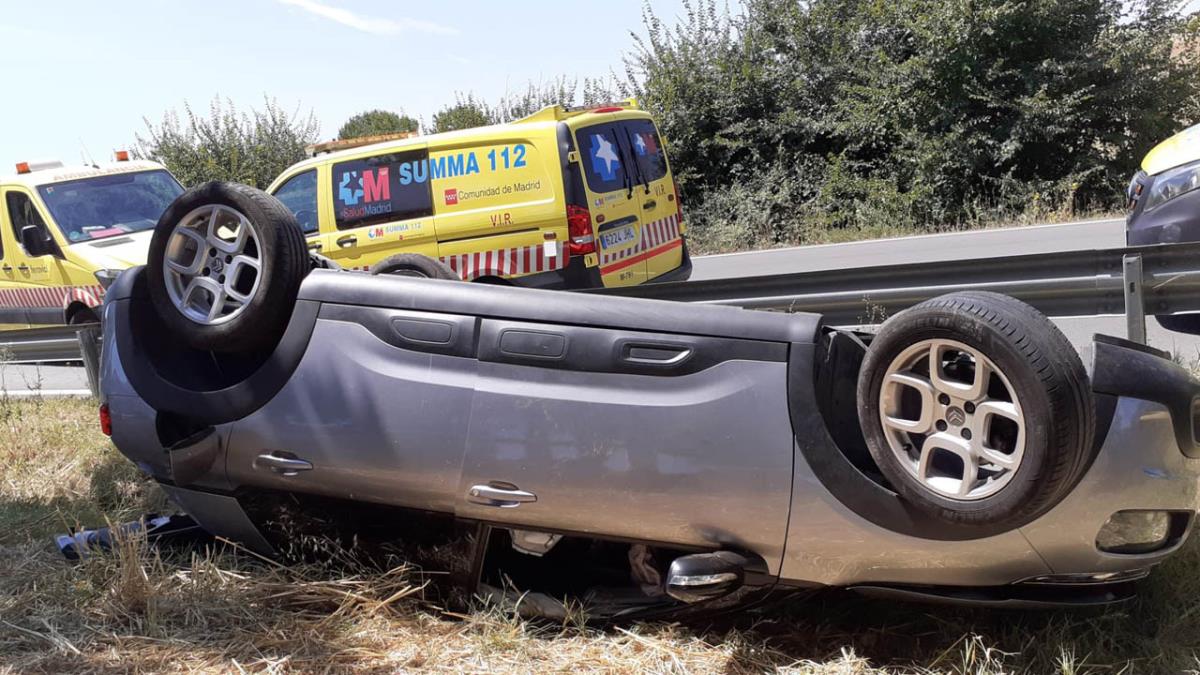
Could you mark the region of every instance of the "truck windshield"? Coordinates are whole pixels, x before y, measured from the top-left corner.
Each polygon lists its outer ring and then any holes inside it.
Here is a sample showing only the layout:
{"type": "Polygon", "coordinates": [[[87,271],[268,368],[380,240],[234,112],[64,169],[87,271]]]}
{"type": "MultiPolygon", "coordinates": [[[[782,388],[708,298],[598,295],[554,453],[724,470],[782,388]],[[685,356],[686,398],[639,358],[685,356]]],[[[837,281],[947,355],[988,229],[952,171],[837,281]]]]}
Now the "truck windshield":
{"type": "Polygon", "coordinates": [[[41,186],[39,192],[53,219],[67,240],[72,243],[91,241],[151,229],[168,206],[184,190],[171,174],[163,169],[92,177],[41,186]]]}

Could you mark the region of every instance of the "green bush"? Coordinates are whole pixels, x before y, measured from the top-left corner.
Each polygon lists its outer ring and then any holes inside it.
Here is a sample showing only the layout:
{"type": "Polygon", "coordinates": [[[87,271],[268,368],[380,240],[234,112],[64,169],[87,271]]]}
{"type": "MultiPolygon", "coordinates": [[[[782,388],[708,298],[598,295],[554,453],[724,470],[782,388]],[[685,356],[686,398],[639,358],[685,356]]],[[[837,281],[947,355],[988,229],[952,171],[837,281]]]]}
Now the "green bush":
{"type": "Polygon", "coordinates": [[[988,220],[1074,214],[1121,207],[1125,184],[1148,148],[1174,131],[1197,120],[1200,86],[1196,35],[1172,1],[1072,0],[898,0],[886,3],[875,0],[747,0],[736,13],[719,10],[716,0],[689,0],[682,21],[672,28],[647,9],[646,32],[626,59],[626,85],[656,116],[670,145],[673,169],[686,194],[693,239],[721,248],[737,245],[730,237],[749,236],[758,246],[834,238],[859,228],[946,229],[988,220]]]}
{"type": "Polygon", "coordinates": [[[287,114],[273,99],[266,98],[263,109],[240,114],[231,101],[222,104],[219,98],[212,102],[208,117],[200,116],[185,102],[183,119],[175,110],[167,111],[157,127],[146,119],[146,136],[136,135],[136,155],[163,163],[185,187],[211,180],[234,181],[264,189],[284,169],[305,157],[305,147],[318,139],[319,126],[312,115],[287,114]]]}
{"type": "Polygon", "coordinates": [[[368,136],[418,131],[419,123],[413,118],[388,111],[376,109],[360,113],[353,116],[343,124],[338,133],[339,140],[343,140],[368,136]]]}

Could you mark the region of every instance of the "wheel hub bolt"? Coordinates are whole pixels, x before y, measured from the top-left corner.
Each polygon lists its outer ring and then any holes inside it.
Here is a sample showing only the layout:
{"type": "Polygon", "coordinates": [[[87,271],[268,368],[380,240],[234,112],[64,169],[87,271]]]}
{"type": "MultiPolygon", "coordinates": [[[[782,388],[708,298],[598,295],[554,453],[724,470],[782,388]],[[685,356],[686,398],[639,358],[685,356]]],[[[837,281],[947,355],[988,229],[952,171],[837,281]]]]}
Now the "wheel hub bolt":
{"type": "Polygon", "coordinates": [[[950,397],[946,394],[939,394],[938,401],[943,405],[949,405],[951,401],[950,397]]]}
{"type": "Polygon", "coordinates": [[[936,427],[938,431],[944,431],[947,429],[947,425],[946,421],[942,420],[938,420],[936,423],[936,427]]]}
{"type": "Polygon", "coordinates": [[[976,408],[974,404],[970,402],[966,402],[963,407],[966,413],[970,414],[974,413],[976,408]]]}
{"type": "Polygon", "coordinates": [[[972,433],[969,429],[963,428],[961,432],[962,437],[966,440],[971,440],[972,433]]]}

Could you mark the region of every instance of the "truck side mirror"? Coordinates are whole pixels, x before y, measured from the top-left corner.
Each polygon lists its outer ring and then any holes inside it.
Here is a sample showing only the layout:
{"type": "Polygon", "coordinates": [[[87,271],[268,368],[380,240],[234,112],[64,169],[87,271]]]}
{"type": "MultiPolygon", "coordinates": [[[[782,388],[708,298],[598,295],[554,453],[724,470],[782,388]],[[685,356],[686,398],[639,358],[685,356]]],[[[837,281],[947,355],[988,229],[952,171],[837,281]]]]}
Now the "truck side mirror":
{"type": "Polygon", "coordinates": [[[55,254],[56,252],[53,240],[46,229],[35,225],[26,225],[21,230],[21,242],[26,251],[29,256],[34,257],[55,254]]]}

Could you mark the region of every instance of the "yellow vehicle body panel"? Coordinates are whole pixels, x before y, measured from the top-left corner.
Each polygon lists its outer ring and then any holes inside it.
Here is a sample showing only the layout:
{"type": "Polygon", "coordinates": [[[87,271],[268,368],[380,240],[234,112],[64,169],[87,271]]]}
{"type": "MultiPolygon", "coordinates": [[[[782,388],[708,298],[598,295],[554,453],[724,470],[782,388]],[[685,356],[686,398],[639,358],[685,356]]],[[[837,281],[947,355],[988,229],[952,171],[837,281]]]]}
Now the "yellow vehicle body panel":
{"type": "Polygon", "coordinates": [[[663,174],[632,189],[598,192],[586,187],[572,199],[566,182],[572,161],[582,163],[584,153],[568,151],[577,131],[602,122],[637,120],[652,126],[650,115],[635,108],[601,113],[550,107],[518,122],[399,140],[321,155],[289,168],[267,189],[297,213],[312,210],[319,214],[308,235],[309,246],[349,269],[366,270],[395,254],[414,253],[440,260],[464,280],[511,280],[562,270],[569,264],[567,201],[584,197],[597,235],[596,251],[583,256],[583,264],[603,286],[636,285],[682,265],[682,232],[673,180],[662,156],[663,174]],[[619,236],[605,238],[611,247],[601,246],[599,229],[618,220],[625,223],[619,236]],[[316,196],[295,187],[316,176],[316,196]],[[564,142],[563,127],[571,137],[564,142]]]}
{"type": "Polygon", "coordinates": [[[1200,160],[1200,125],[1195,125],[1184,130],[1163,141],[1153,148],[1143,159],[1142,168],[1148,175],[1153,176],[1172,168],[1195,161],[1200,160]]]}

